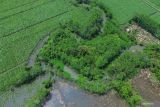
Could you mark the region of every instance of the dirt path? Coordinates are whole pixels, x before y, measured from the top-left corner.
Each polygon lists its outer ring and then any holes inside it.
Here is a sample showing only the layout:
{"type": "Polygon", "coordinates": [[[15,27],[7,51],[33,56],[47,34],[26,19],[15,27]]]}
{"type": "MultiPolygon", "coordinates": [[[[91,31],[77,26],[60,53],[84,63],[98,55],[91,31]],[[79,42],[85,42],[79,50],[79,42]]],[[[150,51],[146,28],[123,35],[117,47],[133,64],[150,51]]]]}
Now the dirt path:
{"type": "Polygon", "coordinates": [[[46,34],[45,37],[40,40],[32,52],[29,58],[27,66],[29,67],[33,67],[35,63],[37,56],[38,55],[40,50],[47,41],[50,35],[50,33],[48,34],[46,34]]]}
{"type": "Polygon", "coordinates": [[[160,103],[160,86],[153,84],[150,79],[151,73],[148,69],[142,69],[139,75],[135,77],[132,81],[132,84],[136,91],[140,93],[140,94],[144,100],[143,102],[142,100],[142,105],[148,105],[152,107],[159,107],[160,103]]]}

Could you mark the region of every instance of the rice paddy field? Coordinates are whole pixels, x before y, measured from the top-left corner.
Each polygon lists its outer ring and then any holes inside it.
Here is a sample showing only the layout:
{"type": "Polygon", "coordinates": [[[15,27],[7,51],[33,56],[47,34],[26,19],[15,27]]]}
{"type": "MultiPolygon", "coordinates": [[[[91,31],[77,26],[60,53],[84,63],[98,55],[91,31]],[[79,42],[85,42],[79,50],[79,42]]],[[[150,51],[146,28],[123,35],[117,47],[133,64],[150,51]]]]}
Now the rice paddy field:
{"type": "Polygon", "coordinates": [[[112,14],[113,12],[113,17],[115,17],[115,18],[120,24],[124,24],[128,22],[130,20],[137,14],[143,14],[147,15],[151,17],[156,21],[159,23],[160,23],[160,14],[159,16],[160,10],[160,6],[158,6],[159,2],[159,0],[150,0],[150,2],[147,1],[149,0],[121,0],[121,2],[120,2],[117,0],[97,0],[97,2],[100,2],[107,6],[110,10],[111,8],[112,14]]]}
{"type": "Polygon", "coordinates": [[[26,0],[23,2],[19,2],[15,0],[13,3],[9,0],[2,2],[1,5],[3,7],[1,13],[0,11],[1,16],[0,23],[0,33],[1,31],[0,38],[0,65],[1,87],[5,87],[6,83],[6,79],[10,85],[9,86],[15,83],[20,79],[25,72],[24,67],[24,63],[25,65],[27,61],[29,56],[37,42],[46,34],[55,28],[56,28],[58,23],[63,20],[60,16],[61,16],[70,11],[72,7],[64,1],[63,0],[57,1],[59,0],[55,1],[47,0],[49,1],[38,0],[34,1],[30,0],[26,0]],[[3,75],[7,75],[10,79],[8,79],[3,75]],[[64,6],[60,5],[62,4],[67,4],[64,6]],[[12,4],[15,3],[14,5],[12,4]],[[31,5],[28,4],[33,4],[31,5]],[[22,75],[20,76],[17,75],[22,75]]]}
{"type": "MultiPolygon", "coordinates": [[[[160,78],[160,73],[159,60],[160,56],[159,47],[159,39],[146,29],[137,27],[138,25],[133,26],[133,31],[126,31],[125,27],[128,26],[128,30],[130,30],[130,22],[133,17],[140,14],[146,16],[156,23],[156,27],[160,25],[160,0],[0,0],[0,107],[49,107],[60,107],[71,105],[66,107],[77,107],[82,103],[84,103],[84,107],[92,107],[97,104],[97,107],[107,107],[104,105],[109,105],[109,107],[119,107],[119,103],[123,107],[142,107],[144,103],[150,101],[157,105],[155,99],[160,100],[160,96],[156,96],[157,90],[153,89],[152,85],[147,82],[149,84],[147,87],[155,91],[152,98],[150,98],[151,93],[149,90],[144,92],[148,97],[144,96],[140,86],[146,86],[138,75],[140,75],[149,69],[154,80],[159,82],[160,78]],[[140,38],[142,42],[138,43],[136,40],[139,35],[145,36],[148,35],[152,40],[156,40],[157,45],[155,46],[153,42],[144,44],[143,45],[143,39],[150,40],[150,38],[140,38]],[[134,78],[140,79],[139,84],[134,84],[134,78]],[[73,95],[80,97],[78,99],[74,98],[75,104],[72,105],[73,95]],[[109,96],[106,93],[111,90],[115,93],[109,96]],[[82,101],[78,102],[79,99],[85,97],[86,101],[82,101]],[[101,8],[98,4],[102,4],[106,8],[101,8]],[[94,103],[90,106],[87,101],[94,103]],[[102,104],[94,100],[99,99],[102,104]],[[113,17],[108,16],[109,13],[113,17]],[[71,78],[73,74],[75,78],[71,78]],[[60,98],[64,96],[64,100],[60,98]]],[[[160,28],[156,28],[157,37],[159,37],[160,28]]]]}
{"type": "MultiPolygon", "coordinates": [[[[13,75],[11,74],[21,74],[25,73],[24,66],[24,64],[26,64],[30,54],[40,39],[45,35],[50,32],[55,30],[59,25],[59,23],[61,23],[70,19],[73,17],[81,17],[82,20],[86,20],[84,19],[88,18],[83,16],[90,16],[92,13],[91,14],[83,9],[74,9],[71,5],[71,4],[66,1],[62,0],[50,0],[46,1],[38,0],[39,1],[34,1],[34,4],[39,6],[32,6],[27,4],[31,2],[31,1],[26,2],[26,4],[22,3],[20,7],[18,6],[21,4],[15,4],[15,7],[10,7],[11,9],[10,10],[5,7],[3,12],[2,10],[1,14],[3,14],[2,20],[1,18],[0,21],[0,33],[1,31],[0,38],[0,58],[1,56],[0,63],[0,68],[1,84],[5,84],[3,79],[3,75],[7,75],[10,77],[8,74],[13,75]],[[81,12],[82,11],[84,12],[83,15],[78,15],[77,11],[81,12]],[[24,12],[17,12],[18,10],[22,10],[24,12]],[[10,13],[4,14],[9,11],[13,11],[10,13]],[[28,8],[32,8],[30,9],[28,11],[28,8]],[[8,18],[3,18],[3,17],[7,17],[8,18]],[[64,4],[66,5],[61,5],[64,4]]],[[[10,80],[14,83],[16,83],[12,81],[12,76],[11,76],[10,80]]],[[[16,82],[19,78],[14,78],[16,82]]],[[[8,6],[10,2],[11,1],[8,1],[8,6]]],[[[3,3],[6,4],[7,2],[3,3]]]]}

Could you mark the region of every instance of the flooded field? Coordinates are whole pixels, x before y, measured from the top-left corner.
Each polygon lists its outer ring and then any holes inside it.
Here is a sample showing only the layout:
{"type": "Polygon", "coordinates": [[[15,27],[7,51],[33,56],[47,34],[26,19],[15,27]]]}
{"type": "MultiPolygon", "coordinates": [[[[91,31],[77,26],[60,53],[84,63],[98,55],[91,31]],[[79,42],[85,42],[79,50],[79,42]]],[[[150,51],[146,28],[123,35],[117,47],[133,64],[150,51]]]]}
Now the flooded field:
{"type": "Polygon", "coordinates": [[[129,107],[124,100],[121,99],[116,92],[112,90],[107,94],[102,96],[96,95],[91,94],[86,92],[85,91],[80,89],[73,84],[71,83],[69,83],[63,80],[58,80],[53,86],[53,91],[52,89],[51,94],[48,100],[43,106],[44,107],[129,107]]]}
{"type": "Polygon", "coordinates": [[[10,90],[6,92],[2,93],[0,93],[0,107],[25,107],[25,103],[37,92],[38,88],[39,90],[42,86],[42,82],[48,78],[48,75],[43,75],[45,76],[41,76],[37,77],[37,79],[31,83],[20,86],[22,87],[13,88],[10,90]]]}

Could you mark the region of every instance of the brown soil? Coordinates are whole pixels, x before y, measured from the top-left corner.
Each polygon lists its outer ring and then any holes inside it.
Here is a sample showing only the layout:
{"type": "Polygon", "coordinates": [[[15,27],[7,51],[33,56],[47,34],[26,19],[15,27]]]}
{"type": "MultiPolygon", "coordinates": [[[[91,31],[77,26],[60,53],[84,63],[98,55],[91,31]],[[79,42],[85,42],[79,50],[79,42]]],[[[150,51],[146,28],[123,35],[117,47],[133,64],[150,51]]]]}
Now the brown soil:
{"type": "Polygon", "coordinates": [[[149,69],[142,69],[139,75],[135,77],[132,81],[132,84],[136,91],[140,93],[140,94],[144,100],[143,102],[142,100],[142,105],[153,107],[160,107],[160,87],[157,85],[152,83],[150,79],[151,77],[151,71],[150,73],[149,69]]]}
{"type": "MultiPolygon", "coordinates": [[[[99,104],[103,104],[103,106],[101,107],[129,107],[129,106],[126,102],[126,101],[121,98],[116,91],[112,90],[113,91],[108,92],[108,94],[104,96],[102,96],[99,98],[97,98],[97,101],[99,101],[99,104]],[[105,102],[107,103],[104,103],[105,102]]],[[[98,105],[94,105],[93,107],[100,107],[98,105]]]]}

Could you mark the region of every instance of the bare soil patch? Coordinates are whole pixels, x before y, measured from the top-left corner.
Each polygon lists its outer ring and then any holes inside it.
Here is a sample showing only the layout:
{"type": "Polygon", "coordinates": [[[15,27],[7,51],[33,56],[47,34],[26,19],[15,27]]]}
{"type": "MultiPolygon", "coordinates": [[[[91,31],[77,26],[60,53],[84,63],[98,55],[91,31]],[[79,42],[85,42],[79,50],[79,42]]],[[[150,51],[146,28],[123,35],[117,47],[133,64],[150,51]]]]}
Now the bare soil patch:
{"type": "Polygon", "coordinates": [[[151,82],[151,71],[150,73],[149,69],[142,69],[139,75],[135,77],[132,81],[132,84],[136,91],[140,93],[140,94],[144,100],[143,102],[142,100],[142,105],[147,105],[153,107],[159,107],[160,103],[160,86],[151,82]]]}

